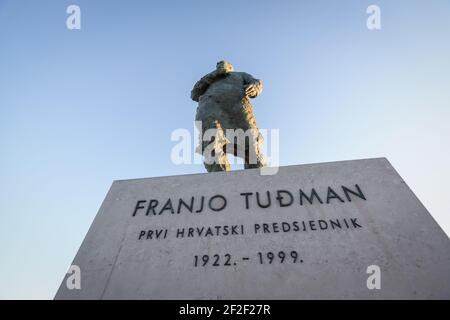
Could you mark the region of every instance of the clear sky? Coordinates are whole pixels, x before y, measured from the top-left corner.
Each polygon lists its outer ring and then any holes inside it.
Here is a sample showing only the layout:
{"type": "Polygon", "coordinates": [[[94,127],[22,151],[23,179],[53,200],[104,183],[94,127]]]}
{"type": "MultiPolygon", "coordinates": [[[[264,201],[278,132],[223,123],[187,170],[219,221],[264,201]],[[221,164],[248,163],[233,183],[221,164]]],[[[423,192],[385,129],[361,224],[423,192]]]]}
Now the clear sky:
{"type": "Polygon", "coordinates": [[[170,140],[171,132],[179,127],[192,130],[196,105],[189,97],[192,86],[201,76],[212,70],[219,59],[228,59],[239,70],[248,72],[264,81],[264,92],[253,102],[259,127],[280,129],[280,165],[287,165],[386,156],[445,231],[450,235],[450,124],[450,0],[368,1],[361,0],[319,1],[127,1],[123,0],[69,1],[60,0],[46,1],[0,0],[0,298],[53,298],[113,180],[204,172],[203,165],[174,165],[169,155],[175,143],[170,140]],[[366,9],[371,3],[381,7],[382,30],[371,31],[366,28],[366,9]],[[81,7],[81,30],[66,29],[66,7],[75,3],[81,7]]]}

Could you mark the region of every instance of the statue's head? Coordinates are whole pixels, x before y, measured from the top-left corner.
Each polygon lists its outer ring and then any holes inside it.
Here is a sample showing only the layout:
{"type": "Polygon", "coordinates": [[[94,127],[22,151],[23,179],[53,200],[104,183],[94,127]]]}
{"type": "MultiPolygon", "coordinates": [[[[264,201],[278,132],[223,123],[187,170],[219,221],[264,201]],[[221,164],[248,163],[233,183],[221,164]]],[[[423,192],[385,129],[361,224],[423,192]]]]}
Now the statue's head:
{"type": "Polygon", "coordinates": [[[222,70],[226,72],[226,73],[234,71],[234,68],[232,64],[226,61],[219,61],[218,63],[217,61],[216,69],[218,70],[222,70]]]}

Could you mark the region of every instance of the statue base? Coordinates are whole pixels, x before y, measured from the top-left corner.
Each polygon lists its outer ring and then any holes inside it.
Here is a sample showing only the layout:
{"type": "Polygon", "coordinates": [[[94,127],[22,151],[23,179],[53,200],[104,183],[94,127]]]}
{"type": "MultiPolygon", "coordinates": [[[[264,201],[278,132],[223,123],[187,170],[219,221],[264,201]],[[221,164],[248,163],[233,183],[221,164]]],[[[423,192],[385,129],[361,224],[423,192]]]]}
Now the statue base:
{"type": "Polygon", "coordinates": [[[448,237],[385,158],[372,159],[280,167],[276,175],[260,175],[260,169],[202,174],[114,181],[72,264],[80,268],[80,290],[67,285],[73,275],[67,274],[54,299],[450,299],[450,242],[448,237]]]}

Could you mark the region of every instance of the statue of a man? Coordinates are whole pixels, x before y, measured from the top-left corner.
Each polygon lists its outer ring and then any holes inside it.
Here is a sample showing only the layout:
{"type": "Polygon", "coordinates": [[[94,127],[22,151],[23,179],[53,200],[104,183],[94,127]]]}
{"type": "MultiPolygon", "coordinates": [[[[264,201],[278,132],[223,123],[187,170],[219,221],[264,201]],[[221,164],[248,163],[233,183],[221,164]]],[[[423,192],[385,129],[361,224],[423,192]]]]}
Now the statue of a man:
{"type": "Polygon", "coordinates": [[[245,169],[265,167],[266,163],[261,151],[263,139],[257,127],[250,98],[254,98],[262,92],[262,81],[254,78],[250,74],[242,72],[235,72],[233,67],[229,62],[221,61],[216,64],[216,69],[203,77],[197,82],[191,92],[191,99],[199,103],[196,116],[197,125],[200,132],[200,145],[197,151],[203,155],[205,166],[208,172],[219,171],[230,171],[226,153],[231,153],[236,156],[244,159],[245,169]]]}

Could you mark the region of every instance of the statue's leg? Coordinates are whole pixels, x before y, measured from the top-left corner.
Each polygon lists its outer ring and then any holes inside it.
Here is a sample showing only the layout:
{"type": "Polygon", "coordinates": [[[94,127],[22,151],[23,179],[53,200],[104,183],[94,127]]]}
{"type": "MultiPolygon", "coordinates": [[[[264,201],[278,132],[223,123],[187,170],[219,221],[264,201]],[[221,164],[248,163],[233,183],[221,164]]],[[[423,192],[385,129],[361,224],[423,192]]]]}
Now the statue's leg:
{"type": "Polygon", "coordinates": [[[252,132],[253,130],[252,138],[245,142],[245,157],[244,162],[245,160],[244,169],[260,168],[265,167],[267,164],[264,156],[262,152],[262,148],[263,138],[258,129],[253,127],[252,132]]]}
{"type": "Polygon", "coordinates": [[[205,127],[203,132],[207,132],[208,139],[202,143],[203,147],[203,151],[204,165],[207,171],[209,172],[226,171],[230,171],[230,166],[224,148],[227,142],[224,132],[220,124],[217,120],[215,120],[208,123],[204,123],[205,127]]]}
{"type": "Polygon", "coordinates": [[[215,163],[211,165],[206,163],[204,163],[204,165],[207,171],[210,172],[226,171],[230,171],[230,167],[228,162],[226,158],[224,161],[224,163],[220,164],[215,163]]]}
{"type": "Polygon", "coordinates": [[[244,169],[257,168],[261,168],[266,166],[266,161],[262,151],[263,138],[256,124],[256,120],[253,112],[253,108],[248,98],[241,100],[241,106],[236,109],[241,111],[234,117],[234,121],[232,124],[235,130],[241,130],[244,132],[243,136],[239,136],[242,134],[235,131],[238,138],[237,147],[234,151],[234,155],[244,159],[244,169]]]}
{"type": "Polygon", "coordinates": [[[259,168],[266,167],[267,165],[266,161],[263,155],[260,156],[262,157],[257,158],[257,160],[255,164],[253,164],[245,162],[244,167],[246,169],[259,168]]]}

